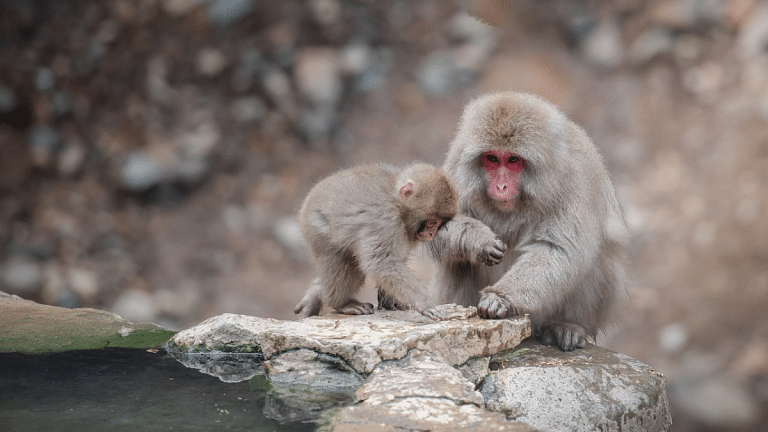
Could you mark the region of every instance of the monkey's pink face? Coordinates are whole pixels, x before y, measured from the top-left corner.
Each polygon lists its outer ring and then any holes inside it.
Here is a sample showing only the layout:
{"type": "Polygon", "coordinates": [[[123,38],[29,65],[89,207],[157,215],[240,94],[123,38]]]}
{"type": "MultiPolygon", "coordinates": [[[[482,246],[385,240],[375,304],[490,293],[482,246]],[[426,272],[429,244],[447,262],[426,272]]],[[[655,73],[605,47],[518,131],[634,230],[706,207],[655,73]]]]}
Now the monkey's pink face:
{"type": "Polygon", "coordinates": [[[438,230],[441,226],[443,222],[441,219],[433,218],[427,220],[422,224],[422,228],[417,232],[416,237],[417,241],[427,242],[431,241],[435,237],[438,230]]]}
{"type": "Polygon", "coordinates": [[[518,180],[524,167],[524,160],[518,156],[508,151],[493,151],[483,154],[482,159],[482,166],[487,176],[489,188],[488,193],[497,205],[503,208],[512,206],[519,194],[518,180]]]}

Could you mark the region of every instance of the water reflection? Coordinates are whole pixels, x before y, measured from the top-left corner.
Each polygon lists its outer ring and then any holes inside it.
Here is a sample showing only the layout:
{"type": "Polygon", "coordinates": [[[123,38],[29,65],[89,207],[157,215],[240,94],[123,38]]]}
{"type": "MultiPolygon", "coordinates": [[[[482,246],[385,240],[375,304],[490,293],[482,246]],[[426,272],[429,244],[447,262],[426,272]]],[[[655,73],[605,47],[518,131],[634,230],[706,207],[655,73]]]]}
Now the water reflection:
{"type": "MultiPolygon", "coordinates": [[[[0,354],[0,428],[4,431],[40,431],[63,430],[92,431],[147,431],[164,430],[205,431],[226,429],[256,431],[313,431],[316,427],[315,423],[285,422],[290,416],[275,416],[274,402],[267,403],[269,416],[264,413],[269,383],[258,372],[248,381],[228,383],[184,366],[162,351],[153,353],[141,350],[115,349],[111,350],[80,351],[43,355],[0,354]]],[[[227,379],[246,375],[258,369],[250,360],[250,372],[239,372],[233,367],[216,366],[227,379]]]]}

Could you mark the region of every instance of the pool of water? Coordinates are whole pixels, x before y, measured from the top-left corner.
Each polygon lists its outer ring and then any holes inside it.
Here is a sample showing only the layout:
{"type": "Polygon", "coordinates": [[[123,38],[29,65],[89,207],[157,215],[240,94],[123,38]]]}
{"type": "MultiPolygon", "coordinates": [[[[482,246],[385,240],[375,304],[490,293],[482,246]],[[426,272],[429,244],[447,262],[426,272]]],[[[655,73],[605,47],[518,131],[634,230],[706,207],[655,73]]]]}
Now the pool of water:
{"type": "Polygon", "coordinates": [[[44,355],[0,354],[0,431],[209,431],[213,430],[264,431],[313,431],[317,426],[311,422],[290,422],[280,415],[279,401],[269,397],[267,380],[261,375],[236,383],[227,383],[218,378],[184,366],[162,350],[156,352],[128,349],[77,351],[44,355]]]}

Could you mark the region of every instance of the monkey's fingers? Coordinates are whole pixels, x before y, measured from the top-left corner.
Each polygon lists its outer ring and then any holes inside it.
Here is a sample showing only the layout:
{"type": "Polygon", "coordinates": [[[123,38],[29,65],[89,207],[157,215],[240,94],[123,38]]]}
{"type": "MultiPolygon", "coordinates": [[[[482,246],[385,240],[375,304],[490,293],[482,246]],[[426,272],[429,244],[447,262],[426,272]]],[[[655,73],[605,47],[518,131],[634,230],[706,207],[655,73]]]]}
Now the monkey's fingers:
{"type": "Polygon", "coordinates": [[[484,293],[478,305],[478,314],[481,318],[492,319],[502,318],[506,317],[510,309],[510,302],[504,298],[494,293],[484,293]]]}
{"type": "Polygon", "coordinates": [[[499,239],[495,239],[492,244],[488,246],[484,252],[485,256],[484,262],[487,266],[491,266],[499,264],[502,260],[504,256],[507,249],[506,245],[503,241],[499,239]]]}
{"type": "Polygon", "coordinates": [[[422,314],[424,316],[433,320],[439,321],[443,321],[448,319],[448,317],[441,312],[436,309],[432,308],[423,310],[419,309],[418,312],[422,314]]]}

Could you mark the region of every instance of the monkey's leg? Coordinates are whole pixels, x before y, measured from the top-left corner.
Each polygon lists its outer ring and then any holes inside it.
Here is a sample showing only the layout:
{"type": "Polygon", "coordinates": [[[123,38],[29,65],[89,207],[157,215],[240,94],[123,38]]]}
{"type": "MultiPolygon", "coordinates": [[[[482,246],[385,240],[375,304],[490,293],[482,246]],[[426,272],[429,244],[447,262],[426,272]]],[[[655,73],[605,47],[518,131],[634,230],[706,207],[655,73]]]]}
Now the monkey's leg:
{"type": "Polygon", "coordinates": [[[562,351],[572,351],[576,348],[584,348],[587,342],[587,338],[585,329],[578,325],[570,323],[552,323],[542,326],[540,333],[540,340],[545,345],[557,345],[562,351]]]}
{"type": "Polygon", "coordinates": [[[360,269],[355,258],[350,254],[342,252],[330,254],[322,261],[323,272],[321,276],[325,287],[325,302],[339,313],[352,315],[373,314],[374,306],[370,303],[363,303],[354,298],[365,280],[365,275],[360,269]]]}
{"type": "Polygon", "coordinates": [[[410,309],[408,305],[402,303],[395,298],[384,290],[383,290],[378,283],[376,286],[378,302],[377,310],[406,310],[410,309]]]}
{"type": "Polygon", "coordinates": [[[302,299],[294,308],[294,313],[300,315],[300,318],[305,318],[311,316],[319,315],[322,308],[322,297],[323,287],[318,277],[312,283],[302,299]]]}

